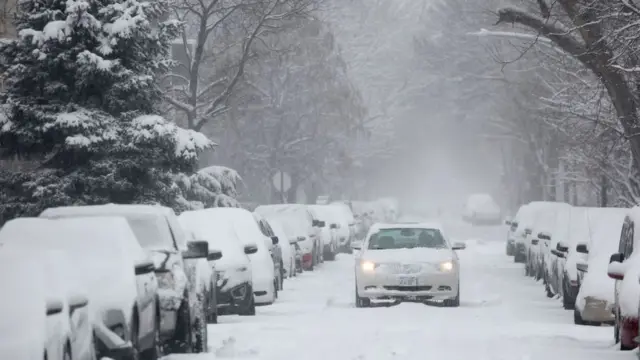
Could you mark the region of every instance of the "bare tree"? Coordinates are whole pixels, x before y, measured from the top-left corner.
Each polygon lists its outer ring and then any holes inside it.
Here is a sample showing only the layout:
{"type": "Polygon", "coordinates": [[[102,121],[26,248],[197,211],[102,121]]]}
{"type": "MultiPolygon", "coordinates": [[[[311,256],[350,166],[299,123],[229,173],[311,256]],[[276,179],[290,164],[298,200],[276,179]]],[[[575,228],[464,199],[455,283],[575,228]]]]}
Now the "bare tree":
{"type": "Polygon", "coordinates": [[[241,80],[248,62],[255,57],[255,44],[277,33],[297,19],[308,17],[315,8],[317,0],[175,0],[173,8],[175,19],[186,23],[179,44],[185,57],[183,64],[169,76],[170,90],[166,95],[166,99],[179,116],[183,117],[189,128],[199,130],[208,123],[228,110],[227,102],[241,80]]]}

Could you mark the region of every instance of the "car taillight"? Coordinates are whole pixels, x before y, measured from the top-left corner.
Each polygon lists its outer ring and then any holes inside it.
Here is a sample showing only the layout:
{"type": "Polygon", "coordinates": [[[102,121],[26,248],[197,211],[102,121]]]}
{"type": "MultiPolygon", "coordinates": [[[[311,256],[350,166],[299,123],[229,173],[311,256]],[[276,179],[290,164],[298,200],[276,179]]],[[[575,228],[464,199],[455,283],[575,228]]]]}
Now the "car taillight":
{"type": "Polygon", "coordinates": [[[303,262],[304,261],[310,261],[312,259],[312,255],[309,253],[302,255],[303,262]]]}

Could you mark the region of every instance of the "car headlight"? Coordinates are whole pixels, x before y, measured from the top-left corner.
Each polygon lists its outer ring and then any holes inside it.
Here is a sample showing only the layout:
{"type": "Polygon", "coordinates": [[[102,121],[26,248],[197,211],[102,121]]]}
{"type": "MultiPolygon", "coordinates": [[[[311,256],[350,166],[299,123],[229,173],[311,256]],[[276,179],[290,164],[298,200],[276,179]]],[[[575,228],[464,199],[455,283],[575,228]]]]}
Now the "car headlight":
{"type": "Polygon", "coordinates": [[[439,267],[440,271],[445,272],[449,272],[453,270],[454,269],[454,265],[452,261],[447,261],[439,264],[439,267]]]}
{"type": "Polygon", "coordinates": [[[376,264],[370,261],[362,261],[360,265],[363,272],[374,272],[376,267],[376,264]]]}

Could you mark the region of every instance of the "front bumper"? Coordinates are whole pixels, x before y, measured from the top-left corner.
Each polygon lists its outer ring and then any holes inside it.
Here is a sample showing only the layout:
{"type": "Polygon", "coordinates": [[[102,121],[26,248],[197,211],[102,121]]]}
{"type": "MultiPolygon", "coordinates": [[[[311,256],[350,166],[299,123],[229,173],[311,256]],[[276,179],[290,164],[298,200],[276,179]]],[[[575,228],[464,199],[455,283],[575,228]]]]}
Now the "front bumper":
{"type": "Polygon", "coordinates": [[[584,307],[581,312],[581,316],[584,321],[602,323],[613,323],[615,320],[615,318],[612,307],[608,302],[589,296],[585,298],[585,303],[584,307]]]}
{"type": "Polygon", "coordinates": [[[237,314],[239,309],[243,309],[249,306],[251,301],[253,292],[250,283],[242,283],[230,289],[222,290],[222,287],[217,287],[218,304],[217,305],[218,313],[222,315],[227,314],[237,314]]]}
{"type": "Polygon", "coordinates": [[[458,292],[459,277],[456,271],[449,273],[427,273],[400,275],[392,274],[376,274],[372,275],[360,273],[357,278],[357,286],[358,296],[373,299],[425,300],[443,300],[452,298],[457,296],[458,292]],[[405,277],[410,277],[415,278],[414,282],[409,286],[400,284],[405,277]]]}

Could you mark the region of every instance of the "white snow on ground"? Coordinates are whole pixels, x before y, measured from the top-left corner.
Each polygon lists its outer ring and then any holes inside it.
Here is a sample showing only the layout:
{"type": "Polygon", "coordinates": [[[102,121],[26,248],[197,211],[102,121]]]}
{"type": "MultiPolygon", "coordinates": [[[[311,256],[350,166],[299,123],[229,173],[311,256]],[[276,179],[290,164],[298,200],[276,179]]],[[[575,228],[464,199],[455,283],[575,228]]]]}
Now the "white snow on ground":
{"type": "Polygon", "coordinates": [[[351,255],[340,254],[335,262],[326,262],[317,269],[285,282],[285,289],[273,306],[258,307],[256,317],[222,316],[219,324],[209,326],[210,353],[197,355],[170,355],[165,360],[249,359],[274,360],[304,359],[309,360],[380,360],[385,359],[422,360],[432,358],[452,360],[596,360],[635,359],[635,352],[619,352],[613,346],[613,330],[609,327],[590,327],[573,325],[573,312],[563,310],[560,301],[546,298],[541,284],[523,276],[522,264],[514,264],[512,258],[504,255],[505,227],[459,229],[448,227],[451,236],[463,241],[475,234],[467,243],[467,249],[459,252],[462,270],[460,308],[444,308],[415,304],[402,304],[398,306],[361,309],[354,308],[354,290],[353,259],[351,255]]]}

